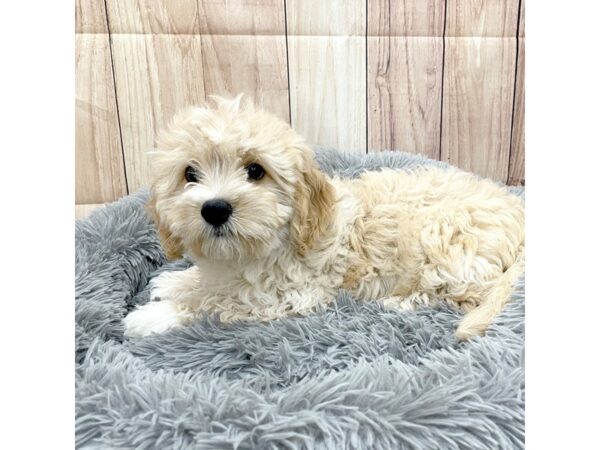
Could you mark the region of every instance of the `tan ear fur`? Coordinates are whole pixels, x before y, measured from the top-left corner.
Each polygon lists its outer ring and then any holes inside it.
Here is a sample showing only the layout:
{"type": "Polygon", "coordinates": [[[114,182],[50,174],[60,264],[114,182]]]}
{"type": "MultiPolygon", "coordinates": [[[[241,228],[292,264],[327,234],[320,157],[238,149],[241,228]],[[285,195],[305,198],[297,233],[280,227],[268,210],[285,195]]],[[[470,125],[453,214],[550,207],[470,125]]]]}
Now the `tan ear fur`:
{"type": "Polygon", "coordinates": [[[333,219],[335,196],[335,192],[326,175],[321,172],[316,166],[310,154],[305,157],[303,162],[305,166],[301,171],[294,198],[294,213],[291,224],[291,238],[299,255],[305,255],[325,232],[330,225],[333,219]]]}
{"type": "Polygon", "coordinates": [[[152,194],[146,206],[146,209],[155,222],[156,228],[160,243],[168,260],[182,259],[183,246],[181,240],[173,235],[168,228],[160,219],[160,217],[156,208],[156,197],[152,194]]]}

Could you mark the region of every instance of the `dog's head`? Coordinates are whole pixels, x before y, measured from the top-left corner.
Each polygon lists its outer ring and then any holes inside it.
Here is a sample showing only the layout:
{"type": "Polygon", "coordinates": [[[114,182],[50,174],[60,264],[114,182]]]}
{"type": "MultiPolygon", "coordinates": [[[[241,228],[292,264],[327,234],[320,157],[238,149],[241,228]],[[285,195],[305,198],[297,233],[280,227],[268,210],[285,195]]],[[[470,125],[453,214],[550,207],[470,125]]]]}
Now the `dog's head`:
{"type": "Polygon", "coordinates": [[[239,97],[233,100],[215,98],[213,106],[191,108],[177,114],[170,125],[159,137],[157,150],[151,153],[152,182],[149,209],[155,220],[162,244],[169,258],[179,258],[185,252],[193,258],[207,258],[215,260],[243,260],[263,257],[282,245],[292,245],[299,254],[306,254],[331,223],[334,200],[334,191],[326,176],[318,170],[314,162],[314,156],[301,137],[283,121],[244,102],[239,97]]]}

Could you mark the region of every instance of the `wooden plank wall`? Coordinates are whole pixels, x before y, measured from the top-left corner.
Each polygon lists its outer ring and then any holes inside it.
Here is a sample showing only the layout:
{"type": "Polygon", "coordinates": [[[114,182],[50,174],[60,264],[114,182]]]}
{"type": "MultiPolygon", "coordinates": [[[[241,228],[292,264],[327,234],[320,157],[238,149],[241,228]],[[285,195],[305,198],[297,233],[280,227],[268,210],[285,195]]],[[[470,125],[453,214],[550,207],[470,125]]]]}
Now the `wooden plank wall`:
{"type": "Polygon", "coordinates": [[[312,143],[357,153],[374,152],[389,149],[420,153],[503,182],[524,185],[524,63],[525,57],[524,0],[232,0],[76,0],[76,202],[83,215],[92,208],[134,192],[147,183],[146,153],[153,147],[156,133],[180,107],[203,102],[209,94],[234,95],[243,92],[260,105],[288,121],[312,143]]]}

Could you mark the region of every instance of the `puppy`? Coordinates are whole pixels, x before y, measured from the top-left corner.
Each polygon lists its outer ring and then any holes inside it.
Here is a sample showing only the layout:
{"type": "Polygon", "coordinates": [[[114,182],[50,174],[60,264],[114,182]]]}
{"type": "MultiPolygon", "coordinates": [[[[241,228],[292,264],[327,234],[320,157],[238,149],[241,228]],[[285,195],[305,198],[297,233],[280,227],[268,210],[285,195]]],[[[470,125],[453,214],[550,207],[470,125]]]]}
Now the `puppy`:
{"type": "Polygon", "coordinates": [[[179,113],[158,139],[158,148],[151,156],[152,175],[150,208],[166,257],[174,259],[185,256],[195,264],[187,270],[163,273],[153,281],[151,297],[158,300],[139,307],[125,318],[126,335],[142,336],[189,324],[204,313],[217,314],[222,321],[247,320],[266,321],[294,315],[306,315],[333,302],[340,289],[348,290],[356,299],[379,301],[388,308],[411,309],[443,299],[466,312],[455,334],[461,340],[483,333],[510,298],[513,284],[523,271],[524,209],[521,200],[492,182],[458,170],[426,167],[408,171],[387,169],[365,173],[357,179],[330,178],[317,168],[310,147],[285,122],[238,99],[215,99],[214,107],[195,107],[179,113]]]}

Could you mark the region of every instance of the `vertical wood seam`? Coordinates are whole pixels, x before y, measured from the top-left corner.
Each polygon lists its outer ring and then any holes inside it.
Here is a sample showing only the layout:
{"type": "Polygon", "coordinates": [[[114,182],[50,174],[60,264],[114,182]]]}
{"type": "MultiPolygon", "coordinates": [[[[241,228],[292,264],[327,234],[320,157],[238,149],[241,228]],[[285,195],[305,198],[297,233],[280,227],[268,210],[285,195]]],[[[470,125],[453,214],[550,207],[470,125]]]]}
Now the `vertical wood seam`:
{"type": "Polygon", "coordinates": [[[293,127],[292,119],[291,98],[290,70],[289,54],[288,33],[287,5],[287,0],[282,0],[284,8],[284,27],[285,33],[286,55],[286,68],[288,89],[288,110],[289,116],[290,126],[293,127]]]}
{"type": "Polygon", "coordinates": [[[521,23],[521,16],[522,0],[519,0],[519,5],[517,11],[517,24],[515,37],[516,41],[514,78],[513,95],[513,100],[511,112],[511,122],[510,139],[508,161],[506,184],[508,184],[511,180],[511,164],[513,152],[514,152],[513,137],[515,121],[516,98],[518,77],[519,51],[519,35],[521,23]]]}
{"type": "Polygon", "coordinates": [[[125,182],[126,194],[129,195],[129,184],[128,180],[125,156],[120,113],[119,106],[119,102],[116,84],[117,84],[115,72],[112,43],[112,36],[109,19],[107,0],[104,0],[105,12],[109,43],[109,52],[111,67],[111,71],[113,82],[113,87],[115,98],[115,104],[116,110],[120,144],[121,148],[122,161],[122,165],[125,182]]]}
{"type": "Polygon", "coordinates": [[[442,68],[441,81],[440,104],[440,120],[439,131],[440,129],[438,152],[438,161],[442,160],[443,119],[444,107],[444,86],[445,78],[446,38],[447,10],[448,0],[444,0],[444,23],[442,37],[442,68]]]}

